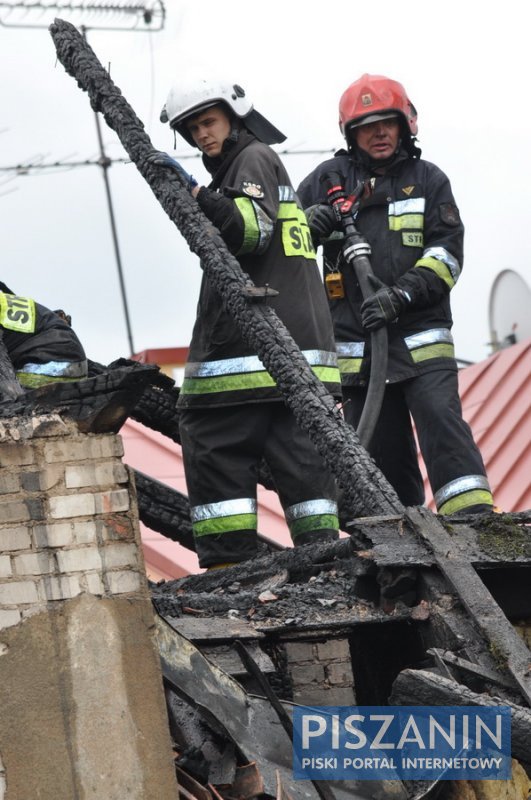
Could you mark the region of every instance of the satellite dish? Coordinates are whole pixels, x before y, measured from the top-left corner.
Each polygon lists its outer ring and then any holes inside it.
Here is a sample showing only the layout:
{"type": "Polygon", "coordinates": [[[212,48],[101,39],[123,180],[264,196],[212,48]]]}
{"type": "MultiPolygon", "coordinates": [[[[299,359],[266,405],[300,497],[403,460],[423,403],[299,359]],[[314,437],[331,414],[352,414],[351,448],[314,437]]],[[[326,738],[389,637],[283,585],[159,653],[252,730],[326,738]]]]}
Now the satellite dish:
{"type": "Polygon", "coordinates": [[[501,271],[495,279],[491,289],[489,301],[489,324],[491,335],[491,344],[494,351],[510,346],[527,338],[531,338],[531,290],[523,278],[515,270],[508,269],[501,271]]]}

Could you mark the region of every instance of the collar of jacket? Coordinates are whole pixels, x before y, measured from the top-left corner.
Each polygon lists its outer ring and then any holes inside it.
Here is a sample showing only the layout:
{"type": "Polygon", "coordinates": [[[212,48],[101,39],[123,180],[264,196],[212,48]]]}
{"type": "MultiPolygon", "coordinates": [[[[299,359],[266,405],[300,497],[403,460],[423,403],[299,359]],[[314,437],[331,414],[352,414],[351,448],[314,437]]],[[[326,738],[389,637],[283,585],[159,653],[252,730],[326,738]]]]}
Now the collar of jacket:
{"type": "Polygon", "coordinates": [[[215,190],[219,187],[230,165],[239,153],[252,142],[257,140],[254,136],[244,128],[238,129],[233,129],[231,133],[224,142],[221,155],[213,158],[204,155],[202,159],[205,167],[209,171],[213,178],[209,188],[215,190]]]}
{"type": "Polygon", "coordinates": [[[392,174],[396,174],[403,162],[413,157],[401,146],[390,158],[384,161],[372,159],[365,152],[356,148],[350,149],[350,155],[356,166],[369,176],[380,176],[392,174]]]}

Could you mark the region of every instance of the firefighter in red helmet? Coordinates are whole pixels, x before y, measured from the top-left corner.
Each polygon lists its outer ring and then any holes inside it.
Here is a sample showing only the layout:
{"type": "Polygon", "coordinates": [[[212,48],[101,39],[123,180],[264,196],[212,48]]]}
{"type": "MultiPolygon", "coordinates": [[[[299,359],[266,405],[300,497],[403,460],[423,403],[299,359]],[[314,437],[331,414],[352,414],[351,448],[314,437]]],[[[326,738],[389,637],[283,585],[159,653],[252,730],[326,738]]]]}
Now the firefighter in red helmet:
{"type": "Polygon", "coordinates": [[[316,245],[322,245],[324,272],[341,273],[341,285],[330,301],[340,365],[346,420],[357,428],[366,396],[370,362],[370,332],[387,325],[389,354],[386,388],[379,419],[368,450],[406,506],[424,503],[424,492],[411,421],[412,417],[439,514],[491,511],[493,501],[481,454],[463,417],[459,398],[453,340],[450,294],[462,270],[464,229],[448,178],[436,165],[422,159],[417,142],[417,112],[401,83],[383,76],[365,74],[346,89],[339,101],[339,125],[347,145],[305,177],[298,189],[316,245]],[[324,176],[339,173],[348,194],[363,181],[364,191],[355,212],[357,229],[370,244],[375,292],[364,301],[353,270],[342,257],[342,235],[335,215],[327,200],[324,176]]]}

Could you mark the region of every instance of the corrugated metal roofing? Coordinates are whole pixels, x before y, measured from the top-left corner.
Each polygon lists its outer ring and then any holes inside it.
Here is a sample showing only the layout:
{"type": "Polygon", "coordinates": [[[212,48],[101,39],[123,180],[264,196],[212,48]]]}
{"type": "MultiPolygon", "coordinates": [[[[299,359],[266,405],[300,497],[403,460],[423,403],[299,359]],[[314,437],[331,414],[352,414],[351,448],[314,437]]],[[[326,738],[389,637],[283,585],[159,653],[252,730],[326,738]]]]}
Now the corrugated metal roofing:
{"type": "MultiPolygon", "coordinates": [[[[493,492],[496,506],[507,512],[531,509],[531,338],[499,351],[487,359],[459,371],[459,388],[464,417],[471,427],[475,440],[481,451],[493,492]]],[[[421,468],[425,481],[427,504],[434,510],[432,495],[427,479],[424,465],[420,456],[421,468]]]]}

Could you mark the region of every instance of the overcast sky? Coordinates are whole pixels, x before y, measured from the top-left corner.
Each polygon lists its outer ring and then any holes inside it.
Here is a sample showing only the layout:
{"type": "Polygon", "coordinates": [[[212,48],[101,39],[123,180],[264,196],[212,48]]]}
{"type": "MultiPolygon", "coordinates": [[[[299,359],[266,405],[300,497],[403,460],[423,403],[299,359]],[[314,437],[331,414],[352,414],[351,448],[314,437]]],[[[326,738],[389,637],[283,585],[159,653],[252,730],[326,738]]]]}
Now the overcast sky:
{"type": "MultiPolygon", "coordinates": [[[[167,0],[165,28],[155,34],[89,30],[90,44],[144,124],[155,148],[173,151],[173,135],[158,119],[169,89],[189,69],[226,76],[243,85],[256,107],[287,135],[287,142],[275,149],[326,151],[330,154],[342,144],[337,122],[337,103],[344,89],[364,72],[389,75],[403,83],[419,112],[419,142],[425,159],[435,162],[450,178],[466,229],[464,272],[452,295],[457,356],[474,362],[490,355],[488,302],[492,284],[501,270],[514,269],[531,287],[531,194],[529,29],[525,1],[469,3],[457,0],[411,4],[354,2],[316,3],[285,2],[255,3],[248,0],[167,0]]],[[[130,354],[101,167],[85,166],[59,171],[0,172],[0,201],[3,267],[0,278],[16,292],[68,312],[90,358],[106,363],[130,354]]],[[[201,274],[198,262],[133,164],[114,164],[109,173],[135,350],[188,345],[191,335],[201,274]]],[[[24,163],[95,160],[99,155],[94,116],[87,97],[56,60],[54,44],[46,27],[33,30],[0,26],[0,167],[24,163]]],[[[283,155],[294,185],[328,155],[283,155]]],[[[126,157],[117,137],[102,121],[105,150],[112,159],[126,157]]],[[[121,17],[71,15],[58,15],[76,24],[121,24],[121,17]]],[[[182,162],[203,183],[208,178],[198,158],[182,162]]],[[[52,17],[26,13],[25,22],[48,24],[52,17]]],[[[176,152],[181,158],[195,153],[180,139],[176,152]]],[[[0,20],[16,19],[5,13],[6,0],[0,4],[0,20]]]]}

